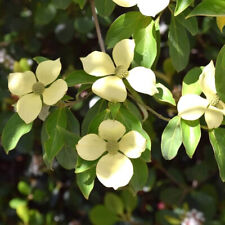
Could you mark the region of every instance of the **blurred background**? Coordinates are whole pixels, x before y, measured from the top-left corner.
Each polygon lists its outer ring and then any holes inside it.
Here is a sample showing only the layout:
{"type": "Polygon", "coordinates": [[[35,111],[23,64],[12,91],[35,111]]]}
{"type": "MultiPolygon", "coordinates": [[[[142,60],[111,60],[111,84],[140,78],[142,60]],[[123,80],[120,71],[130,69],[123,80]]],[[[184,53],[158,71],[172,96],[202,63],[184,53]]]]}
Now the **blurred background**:
{"type": "MultiPolygon", "coordinates": [[[[115,224],[130,225],[199,225],[203,224],[214,225],[225,225],[225,186],[220,180],[212,148],[209,143],[207,132],[203,131],[201,140],[193,159],[188,158],[183,147],[175,159],[168,162],[162,159],[160,145],[161,135],[166,123],[150,115],[143,125],[152,140],[152,162],[148,165],[149,173],[148,180],[142,191],[135,193],[126,188],[116,192],[112,189],[107,189],[97,181],[88,201],[83,197],[76,184],[74,170],[68,170],[62,167],[59,162],[55,161],[52,171],[48,170],[43,161],[40,137],[41,120],[36,120],[33,127],[32,132],[22,137],[17,147],[7,155],[0,145],[0,225],[111,225],[115,224]]],[[[15,96],[11,96],[7,88],[7,77],[10,72],[22,72],[28,70],[35,70],[37,65],[33,58],[39,56],[55,59],[60,57],[63,67],[62,76],[66,77],[71,71],[82,68],[79,58],[85,56],[93,50],[100,50],[99,48],[89,2],[82,0],[0,0],[0,135],[6,122],[14,111],[13,105],[17,100],[15,96]]],[[[218,30],[215,18],[204,17],[198,18],[199,29],[196,36],[189,35],[191,42],[191,51],[190,60],[187,69],[178,74],[173,67],[168,52],[168,28],[170,21],[170,13],[168,9],[163,15],[160,22],[161,42],[161,51],[159,59],[154,69],[158,71],[158,79],[168,87],[169,87],[177,101],[181,94],[181,85],[183,77],[190,69],[208,64],[211,59],[215,60],[220,49],[225,42],[225,35],[218,30]]],[[[111,23],[121,14],[131,9],[117,7],[109,0],[107,4],[112,4],[111,11],[97,11],[103,37],[104,38],[111,23]]],[[[93,96],[86,97],[87,93],[83,92],[84,99],[73,107],[74,114],[81,123],[89,107],[89,103],[93,96]]],[[[169,117],[176,115],[176,108],[172,108],[167,105],[162,105],[151,99],[150,105],[157,111],[169,117]]],[[[78,86],[69,89],[69,95],[74,97],[78,91],[78,86]]],[[[101,4],[102,0],[96,0],[96,5],[101,4]]]]}

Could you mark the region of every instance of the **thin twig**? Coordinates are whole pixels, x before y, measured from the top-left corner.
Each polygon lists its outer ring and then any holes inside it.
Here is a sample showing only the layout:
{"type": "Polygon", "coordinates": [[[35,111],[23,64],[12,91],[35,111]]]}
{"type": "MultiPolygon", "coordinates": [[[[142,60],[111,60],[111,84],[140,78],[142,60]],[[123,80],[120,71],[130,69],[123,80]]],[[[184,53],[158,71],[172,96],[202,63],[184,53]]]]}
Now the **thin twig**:
{"type": "Polygon", "coordinates": [[[101,32],[100,26],[98,20],[98,19],[95,8],[95,4],[94,0],[89,0],[91,7],[92,13],[94,20],[96,31],[97,35],[100,48],[102,52],[105,52],[105,48],[104,43],[101,32]]]}

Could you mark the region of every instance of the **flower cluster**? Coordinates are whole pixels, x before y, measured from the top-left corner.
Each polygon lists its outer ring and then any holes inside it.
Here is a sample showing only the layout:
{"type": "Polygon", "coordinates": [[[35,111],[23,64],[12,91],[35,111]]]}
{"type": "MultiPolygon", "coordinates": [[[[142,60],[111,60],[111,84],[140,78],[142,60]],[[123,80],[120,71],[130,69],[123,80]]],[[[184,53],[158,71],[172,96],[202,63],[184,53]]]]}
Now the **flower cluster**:
{"type": "Polygon", "coordinates": [[[201,225],[205,222],[205,218],[202,212],[197,211],[196,209],[192,209],[191,211],[187,212],[185,217],[181,224],[182,225],[201,225]]]}
{"type": "Polygon", "coordinates": [[[181,97],[178,103],[177,107],[179,115],[182,118],[186,120],[196,120],[200,118],[204,114],[207,125],[209,129],[216,128],[220,126],[223,120],[225,113],[225,103],[220,100],[216,90],[215,83],[215,68],[212,60],[203,70],[203,71],[199,78],[199,84],[203,93],[206,97],[206,99],[198,95],[194,94],[187,94],[181,97]]]}
{"type": "Polygon", "coordinates": [[[36,70],[36,75],[31,71],[12,73],[9,74],[8,83],[8,87],[11,93],[20,97],[16,105],[16,110],[21,118],[25,123],[29,123],[33,121],[40,113],[43,107],[43,103],[50,106],[56,104],[65,94],[68,88],[68,87],[65,81],[61,79],[56,80],[61,70],[61,64],[59,59],[55,60],[56,61],[48,60],[40,63],[36,70]]]}
{"type": "Polygon", "coordinates": [[[150,16],[155,17],[156,15],[167,7],[170,1],[171,0],[113,0],[114,2],[120,6],[125,7],[131,7],[135,5],[137,5],[141,13],[146,16],[150,16]]]}
{"type": "Polygon", "coordinates": [[[151,96],[159,92],[156,87],[156,80],[154,72],[150,69],[143,67],[136,67],[128,71],[128,69],[134,57],[134,51],[135,45],[134,40],[124,39],[117,43],[113,49],[112,53],[115,64],[115,66],[109,55],[103,52],[95,51],[89,54],[87,57],[81,58],[84,70],[90,75],[99,77],[106,76],[97,80],[92,86],[92,91],[97,95],[109,101],[114,102],[125,102],[127,95],[127,93],[125,85],[122,80],[124,78],[128,81],[132,88],[138,92],[146,94],[151,95],[151,96]]]}
{"type": "Polygon", "coordinates": [[[91,161],[99,159],[97,163],[96,170],[97,177],[102,184],[107,187],[113,187],[115,190],[128,184],[133,174],[133,167],[129,157],[134,159],[140,157],[142,152],[144,152],[146,145],[146,140],[139,132],[132,130],[125,134],[126,130],[123,124],[118,121],[114,120],[104,120],[99,126],[98,131],[98,135],[94,134],[88,134],[80,139],[76,147],[79,156],[85,160],[91,161]]]}

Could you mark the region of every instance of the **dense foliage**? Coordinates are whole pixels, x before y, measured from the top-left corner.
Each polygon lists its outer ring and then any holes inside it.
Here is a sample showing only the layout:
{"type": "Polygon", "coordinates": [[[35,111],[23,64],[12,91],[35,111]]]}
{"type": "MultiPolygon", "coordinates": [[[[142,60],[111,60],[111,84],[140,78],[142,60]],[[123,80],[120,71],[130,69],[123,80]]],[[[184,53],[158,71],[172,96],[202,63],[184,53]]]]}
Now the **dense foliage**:
{"type": "Polygon", "coordinates": [[[89,225],[127,225],[189,225],[221,225],[225,223],[225,144],[224,116],[225,112],[225,75],[224,46],[225,0],[92,0],[0,0],[0,133],[1,137],[0,156],[0,225],[89,225]]]}

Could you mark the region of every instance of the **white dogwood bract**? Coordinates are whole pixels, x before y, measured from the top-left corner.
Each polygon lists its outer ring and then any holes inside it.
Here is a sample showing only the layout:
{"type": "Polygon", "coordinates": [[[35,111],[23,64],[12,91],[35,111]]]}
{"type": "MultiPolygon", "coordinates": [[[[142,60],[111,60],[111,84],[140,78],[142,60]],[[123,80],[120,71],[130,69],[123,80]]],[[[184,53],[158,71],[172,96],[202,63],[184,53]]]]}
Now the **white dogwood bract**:
{"type": "Polygon", "coordinates": [[[93,83],[92,87],[92,91],[97,95],[109,101],[114,102],[125,102],[127,95],[127,91],[125,86],[122,80],[124,77],[129,83],[133,89],[141,93],[147,94],[152,96],[158,92],[156,85],[156,80],[154,72],[150,69],[143,67],[136,67],[128,71],[128,69],[134,57],[134,51],[135,45],[134,40],[124,39],[117,43],[113,49],[112,54],[115,66],[109,55],[103,52],[95,51],[91,53],[87,56],[81,59],[83,66],[85,72],[93,76],[101,77],[106,76],[99,79],[93,83]]]}
{"type": "Polygon", "coordinates": [[[131,7],[137,4],[138,7],[141,13],[146,16],[150,16],[154,17],[160,12],[166,8],[169,4],[170,0],[112,0],[118,5],[124,7],[131,7]]]}
{"type": "Polygon", "coordinates": [[[206,97],[206,99],[202,97],[195,94],[187,94],[181,97],[177,105],[178,112],[181,117],[186,120],[195,120],[200,118],[204,114],[207,125],[209,129],[216,128],[220,126],[223,120],[223,116],[225,115],[225,105],[218,97],[215,85],[215,68],[212,60],[203,70],[203,71],[199,78],[199,83],[203,93],[206,97]]]}
{"type": "Polygon", "coordinates": [[[68,87],[65,81],[61,79],[56,80],[61,70],[61,66],[60,59],[55,60],[47,60],[40,63],[37,67],[36,72],[36,76],[32,71],[28,71],[21,73],[10,73],[8,80],[8,87],[11,93],[20,97],[16,105],[16,110],[21,118],[27,124],[31,122],[38,116],[42,109],[43,102],[46,105],[53,105],[59,101],[65,94],[68,88],[68,87]]]}
{"type": "Polygon", "coordinates": [[[115,190],[128,184],[133,174],[133,166],[129,158],[139,158],[144,151],[146,147],[146,139],[138,132],[132,130],[125,134],[126,130],[124,125],[118,121],[114,120],[104,120],[99,126],[98,131],[98,135],[94,134],[88,134],[81,138],[76,147],[79,156],[85,160],[91,161],[96,160],[100,158],[97,163],[96,169],[96,173],[97,177],[102,184],[107,187],[111,187],[115,189],[115,190]]]}

